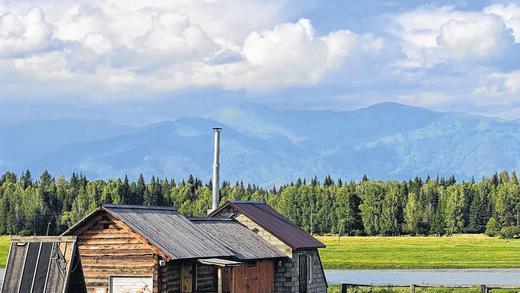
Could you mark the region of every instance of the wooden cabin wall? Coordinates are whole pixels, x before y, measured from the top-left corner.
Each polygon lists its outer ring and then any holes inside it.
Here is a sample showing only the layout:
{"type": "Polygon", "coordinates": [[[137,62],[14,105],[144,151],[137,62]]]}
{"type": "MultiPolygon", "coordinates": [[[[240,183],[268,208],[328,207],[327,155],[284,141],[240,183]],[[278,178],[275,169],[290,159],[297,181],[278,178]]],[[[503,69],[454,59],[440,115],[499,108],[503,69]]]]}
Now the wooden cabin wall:
{"type": "Polygon", "coordinates": [[[196,292],[213,292],[217,291],[218,285],[217,270],[219,269],[215,266],[212,266],[200,264],[196,264],[196,292]]]}
{"type": "Polygon", "coordinates": [[[271,260],[259,260],[255,262],[244,263],[239,267],[233,268],[232,275],[233,289],[232,293],[269,293],[274,291],[274,262],[271,260]]]}
{"type": "Polygon", "coordinates": [[[181,277],[180,279],[181,271],[181,266],[180,262],[168,262],[166,266],[162,267],[159,267],[159,292],[172,293],[177,293],[181,292],[180,287],[181,289],[181,277]]]}
{"type": "Polygon", "coordinates": [[[159,293],[158,266],[158,262],[159,258],[150,247],[137,238],[135,234],[125,229],[119,224],[106,215],[102,215],[93,219],[94,223],[89,226],[86,230],[79,233],[77,241],[87,289],[89,293],[109,292],[109,280],[110,276],[153,276],[153,293],[159,293]]]}

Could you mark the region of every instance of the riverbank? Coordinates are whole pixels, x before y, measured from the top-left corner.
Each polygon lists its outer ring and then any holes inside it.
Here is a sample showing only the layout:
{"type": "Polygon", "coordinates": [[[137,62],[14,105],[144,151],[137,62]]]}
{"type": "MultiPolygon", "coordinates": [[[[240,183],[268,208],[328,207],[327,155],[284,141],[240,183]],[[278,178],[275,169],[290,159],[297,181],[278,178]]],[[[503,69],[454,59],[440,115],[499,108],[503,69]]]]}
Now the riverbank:
{"type": "Polygon", "coordinates": [[[348,237],[342,236],[338,244],[338,236],[321,236],[317,238],[328,246],[320,251],[322,261],[325,269],[462,269],[485,268],[520,268],[520,240],[507,240],[479,235],[462,234],[449,237],[348,237]]]}

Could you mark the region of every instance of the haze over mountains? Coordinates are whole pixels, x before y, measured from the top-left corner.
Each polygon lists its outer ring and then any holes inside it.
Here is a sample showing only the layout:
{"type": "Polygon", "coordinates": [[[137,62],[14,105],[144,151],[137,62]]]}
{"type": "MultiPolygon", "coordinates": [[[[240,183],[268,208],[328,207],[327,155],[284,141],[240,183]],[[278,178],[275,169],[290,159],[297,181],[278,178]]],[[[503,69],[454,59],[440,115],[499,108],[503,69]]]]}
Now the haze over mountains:
{"type": "Polygon", "coordinates": [[[180,179],[192,174],[203,179],[210,179],[212,158],[212,127],[223,126],[222,143],[222,179],[230,181],[241,180],[266,186],[285,183],[300,177],[310,178],[315,175],[321,178],[327,175],[358,180],[364,173],[371,178],[392,179],[406,179],[418,176],[449,176],[453,174],[461,179],[490,175],[496,171],[517,169],[520,165],[520,122],[466,114],[434,111],[392,103],[383,103],[359,110],[342,112],[322,111],[278,111],[259,105],[244,105],[220,110],[212,119],[197,117],[162,122],[141,127],[123,126],[100,120],[64,120],[40,121],[0,127],[0,172],[11,170],[19,174],[28,167],[36,177],[46,168],[55,176],[63,175],[68,176],[74,171],[83,173],[90,178],[136,177],[142,172],[148,180],[152,175],[180,179]]]}

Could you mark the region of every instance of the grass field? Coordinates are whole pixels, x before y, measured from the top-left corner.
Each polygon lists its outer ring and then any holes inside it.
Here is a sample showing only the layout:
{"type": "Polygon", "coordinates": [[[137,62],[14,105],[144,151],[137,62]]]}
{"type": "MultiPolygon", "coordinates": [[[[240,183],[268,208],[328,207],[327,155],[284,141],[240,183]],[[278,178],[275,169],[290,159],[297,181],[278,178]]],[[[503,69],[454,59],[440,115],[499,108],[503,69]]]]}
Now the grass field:
{"type": "Polygon", "coordinates": [[[520,240],[506,240],[488,237],[484,235],[456,235],[451,237],[342,237],[338,246],[338,236],[328,236],[316,237],[321,241],[326,244],[327,248],[320,250],[321,256],[325,269],[384,269],[453,268],[520,268],[520,240]]]}
{"type": "MultiPolygon", "coordinates": [[[[338,247],[338,236],[322,236],[317,238],[328,246],[320,251],[321,256],[325,269],[391,269],[400,268],[404,269],[425,268],[520,268],[520,240],[506,240],[488,237],[484,235],[457,235],[450,237],[342,237],[338,247]]],[[[0,268],[5,267],[9,248],[10,236],[0,236],[0,268]]]]}
{"type": "Polygon", "coordinates": [[[9,251],[10,243],[10,236],[0,236],[0,268],[4,268],[6,264],[9,251]]]}

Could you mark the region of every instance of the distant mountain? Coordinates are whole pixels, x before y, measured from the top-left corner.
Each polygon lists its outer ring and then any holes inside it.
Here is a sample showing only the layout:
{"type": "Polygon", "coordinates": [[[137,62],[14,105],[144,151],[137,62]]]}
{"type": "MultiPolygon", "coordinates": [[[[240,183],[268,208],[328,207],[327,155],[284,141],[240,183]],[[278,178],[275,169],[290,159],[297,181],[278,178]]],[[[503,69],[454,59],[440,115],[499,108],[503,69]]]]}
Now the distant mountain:
{"type": "Polygon", "coordinates": [[[391,179],[406,179],[417,176],[449,176],[453,174],[462,180],[491,174],[496,171],[520,169],[520,122],[458,113],[440,112],[393,103],[383,103],[359,110],[339,112],[327,111],[277,111],[261,105],[249,104],[233,108],[220,109],[212,118],[187,118],[174,121],[167,121],[137,128],[116,125],[106,121],[73,120],[39,121],[22,125],[0,127],[0,171],[12,170],[19,173],[28,168],[36,174],[47,168],[55,175],[70,175],[71,171],[82,172],[91,178],[136,177],[142,172],[148,178],[152,176],[182,178],[190,174],[206,179],[210,179],[212,159],[212,127],[219,126],[224,128],[222,136],[222,178],[231,181],[241,180],[264,185],[281,184],[303,176],[309,178],[316,175],[321,178],[329,174],[347,179],[358,179],[364,174],[372,178],[391,179]]]}

